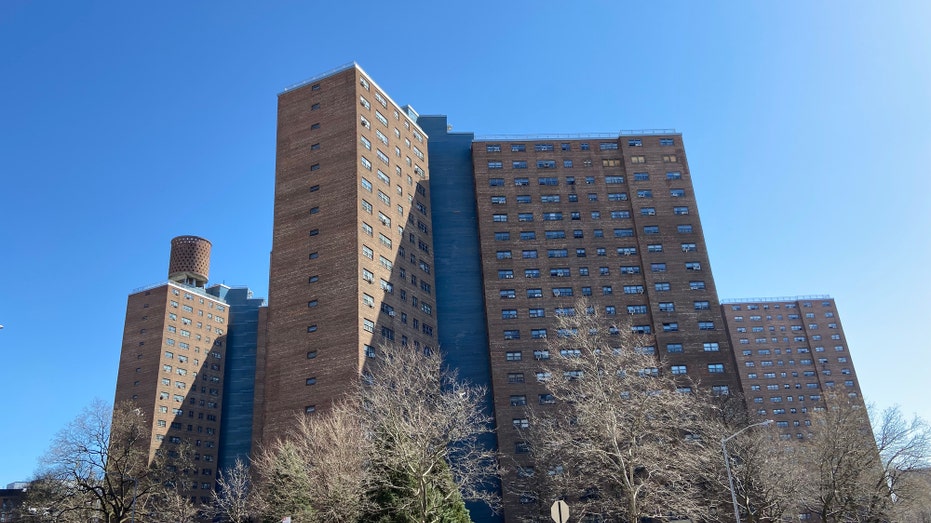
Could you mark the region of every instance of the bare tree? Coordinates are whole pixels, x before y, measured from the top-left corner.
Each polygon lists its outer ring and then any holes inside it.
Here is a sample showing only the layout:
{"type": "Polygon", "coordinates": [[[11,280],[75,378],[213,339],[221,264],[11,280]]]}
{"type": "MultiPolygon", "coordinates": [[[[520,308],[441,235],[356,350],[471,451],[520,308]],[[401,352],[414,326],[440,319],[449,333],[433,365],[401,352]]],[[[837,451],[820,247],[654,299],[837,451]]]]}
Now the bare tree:
{"type": "Polygon", "coordinates": [[[318,521],[314,516],[311,496],[309,492],[312,487],[313,480],[304,459],[304,453],[301,447],[302,442],[288,439],[276,442],[273,448],[265,449],[259,457],[254,465],[260,472],[260,481],[258,485],[259,509],[267,521],[280,521],[285,517],[291,517],[298,521],[318,521]]]}
{"type": "Polygon", "coordinates": [[[888,487],[888,495],[892,500],[893,506],[892,510],[896,520],[903,521],[910,515],[917,518],[917,514],[931,512],[931,500],[929,500],[929,466],[931,466],[931,427],[917,415],[908,420],[897,405],[886,409],[873,418],[874,436],[882,464],[884,477],[879,486],[888,487]]]}
{"type": "Polygon", "coordinates": [[[734,497],[731,496],[730,485],[723,463],[712,463],[717,467],[709,473],[708,478],[716,478],[719,520],[730,521],[733,512],[732,501],[736,498],[742,521],[750,523],[775,522],[793,520],[809,495],[807,470],[799,462],[798,450],[794,443],[780,440],[776,432],[766,427],[751,427],[763,420],[749,418],[741,404],[739,408],[725,409],[731,411],[716,428],[725,432],[707,435],[717,441],[738,433],[727,441],[726,448],[733,481],[734,497]]]}
{"type": "Polygon", "coordinates": [[[246,463],[237,458],[233,466],[220,472],[217,483],[217,487],[212,493],[210,512],[217,520],[233,523],[243,523],[250,521],[256,509],[250,469],[246,463]]]}
{"type": "Polygon", "coordinates": [[[151,496],[148,500],[145,517],[141,519],[137,516],[137,521],[145,521],[155,523],[196,523],[201,515],[199,507],[186,496],[176,489],[168,489],[158,494],[151,496]]]}
{"type": "Polygon", "coordinates": [[[815,475],[811,485],[815,495],[808,508],[825,522],[870,521],[880,522],[896,520],[896,512],[906,508],[910,499],[918,499],[910,491],[906,479],[909,470],[915,470],[927,461],[929,437],[927,428],[921,421],[907,422],[896,409],[887,412],[878,420],[875,435],[871,432],[868,409],[856,399],[833,395],[826,398],[826,407],[812,415],[812,435],[802,447],[803,462],[815,475]]]}
{"type": "Polygon", "coordinates": [[[576,304],[577,313],[557,318],[557,335],[549,339],[550,364],[538,376],[558,405],[532,411],[527,436],[538,471],[524,483],[546,499],[565,498],[576,514],[620,521],[639,521],[643,518],[665,519],[679,517],[699,518],[708,512],[707,487],[699,479],[712,461],[721,462],[719,443],[704,436],[715,403],[691,383],[671,374],[649,349],[654,343],[650,338],[632,333],[629,325],[615,324],[601,317],[583,301],[576,304]]]}
{"type": "MultiPolygon", "coordinates": [[[[268,517],[280,522],[282,517],[291,516],[297,521],[344,522],[356,521],[369,508],[365,496],[365,473],[369,450],[369,442],[356,407],[346,404],[338,404],[324,414],[297,417],[293,431],[286,438],[276,442],[260,453],[254,466],[258,474],[258,509],[268,517]]],[[[242,517],[248,512],[248,496],[239,496],[244,506],[240,511],[242,517]]]]}
{"type": "Polygon", "coordinates": [[[43,460],[43,467],[38,479],[43,488],[31,489],[26,503],[59,521],[69,521],[75,514],[80,521],[92,518],[109,523],[119,523],[131,520],[133,509],[144,505],[148,498],[162,489],[175,475],[174,469],[165,466],[165,461],[160,455],[150,462],[149,453],[150,424],[141,412],[129,403],[118,405],[115,409],[100,401],[95,401],[55,436],[51,447],[43,460]]]}
{"type": "Polygon", "coordinates": [[[447,521],[469,521],[462,500],[479,500],[496,509],[499,502],[497,495],[484,488],[485,482],[497,473],[496,457],[478,442],[479,436],[491,431],[491,418],[481,407],[481,400],[486,393],[486,389],[459,382],[454,371],[442,368],[440,354],[426,352],[410,347],[386,345],[378,348],[377,358],[368,365],[360,392],[363,402],[363,415],[372,443],[368,478],[371,490],[382,509],[375,519],[424,523],[447,521]]]}
{"type": "Polygon", "coordinates": [[[896,503],[896,521],[900,523],[931,523],[931,469],[926,469],[922,470],[917,470],[904,474],[900,480],[909,483],[909,489],[912,493],[907,503],[903,504],[896,503]]]}

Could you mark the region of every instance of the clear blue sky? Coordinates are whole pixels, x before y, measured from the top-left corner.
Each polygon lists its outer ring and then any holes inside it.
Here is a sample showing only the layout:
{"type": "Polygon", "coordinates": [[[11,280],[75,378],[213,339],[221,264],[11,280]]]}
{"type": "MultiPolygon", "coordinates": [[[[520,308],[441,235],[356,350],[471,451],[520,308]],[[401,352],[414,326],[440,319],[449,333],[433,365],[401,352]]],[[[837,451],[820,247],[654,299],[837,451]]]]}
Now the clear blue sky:
{"type": "Polygon", "coordinates": [[[865,396],[880,406],[895,404],[931,420],[925,383],[931,374],[927,341],[920,333],[928,319],[931,214],[926,204],[931,188],[927,156],[931,148],[931,4],[924,2],[676,2],[399,2],[216,1],[168,2],[0,0],[0,325],[0,384],[5,392],[0,418],[0,485],[29,477],[53,434],[95,397],[112,401],[127,295],[135,288],[165,279],[170,237],[197,234],[213,240],[212,281],[251,286],[259,297],[266,295],[271,231],[277,93],[287,86],[355,59],[398,103],[410,103],[422,114],[447,114],[455,130],[481,134],[599,132],[646,128],[675,128],[683,133],[720,297],[729,298],[827,293],[835,296],[865,396]]]}

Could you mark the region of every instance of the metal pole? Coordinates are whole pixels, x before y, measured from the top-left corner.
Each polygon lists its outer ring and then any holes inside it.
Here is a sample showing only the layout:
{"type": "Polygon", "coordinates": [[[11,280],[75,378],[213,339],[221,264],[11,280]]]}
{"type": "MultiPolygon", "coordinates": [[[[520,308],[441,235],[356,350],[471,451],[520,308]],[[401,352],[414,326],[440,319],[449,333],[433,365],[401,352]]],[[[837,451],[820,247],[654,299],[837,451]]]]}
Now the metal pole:
{"type": "Polygon", "coordinates": [[[726,449],[726,442],[728,438],[726,438],[721,440],[721,446],[726,468],[732,499],[732,501],[736,523],[740,523],[738,504],[732,475],[730,465],[730,459],[726,449]]]}
{"type": "Polygon", "coordinates": [[[726,449],[726,443],[731,439],[752,428],[759,426],[765,426],[771,424],[774,420],[770,419],[758,423],[752,424],[721,440],[722,454],[725,462],[734,511],[735,519],[735,523],[740,523],[739,508],[732,474],[730,466],[730,459],[726,449]]]}

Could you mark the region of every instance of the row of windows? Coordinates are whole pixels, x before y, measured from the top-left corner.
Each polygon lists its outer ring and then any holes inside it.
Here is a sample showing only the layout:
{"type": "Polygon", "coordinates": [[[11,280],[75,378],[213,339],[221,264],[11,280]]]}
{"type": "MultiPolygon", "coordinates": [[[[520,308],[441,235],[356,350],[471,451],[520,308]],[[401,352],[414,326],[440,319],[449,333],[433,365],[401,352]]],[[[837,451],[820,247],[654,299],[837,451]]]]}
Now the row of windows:
{"type": "MultiPolygon", "coordinates": [[[[557,278],[571,276],[571,270],[567,267],[559,267],[550,269],[550,277],[557,278]]],[[[514,278],[514,269],[498,269],[498,280],[509,280],[514,278]]],[[[542,273],[540,269],[534,268],[529,269],[524,269],[524,277],[533,279],[541,277],[542,273]]],[[[689,290],[697,291],[706,289],[705,282],[701,280],[693,280],[689,282],[689,290]]],[[[654,290],[661,292],[672,290],[669,282],[658,282],[654,284],[654,290]]],[[[579,276],[588,276],[589,272],[588,267],[579,267],[579,276]]],[[[608,267],[599,268],[600,274],[607,275],[609,271],[608,267]]],[[[640,285],[640,292],[626,293],[627,294],[641,294],[644,286],[640,285]]],[[[585,293],[585,288],[591,290],[591,287],[583,287],[582,296],[591,295],[585,293]]],[[[635,286],[624,286],[625,289],[635,286]]]]}
{"type": "MultiPolygon", "coordinates": [[[[540,215],[543,221],[559,221],[563,220],[563,212],[544,212],[540,215]]],[[[626,229],[614,229],[613,233],[615,237],[634,237],[634,229],[628,228],[626,229]]],[[[517,222],[532,222],[535,220],[533,212],[518,213],[517,218],[517,222]]],[[[648,235],[653,235],[660,234],[660,227],[655,225],[643,226],[643,234],[648,235]]],[[[611,215],[612,219],[619,219],[630,218],[630,211],[611,211],[611,215]]],[[[493,222],[502,223],[509,221],[509,213],[499,213],[492,216],[493,222]]],[[[679,224],[677,227],[677,233],[693,233],[693,226],[690,224],[679,224]]],[[[580,219],[580,213],[571,213],[572,220],[580,219]]]]}
{"type": "MultiPolygon", "coordinates": [[[[537,177],[537,184],[540,186],[559,186],[559,179],[556,177],[537,177]]],[[[621,176],[605,176],[605,185],[612,185],[623,184],[625,179],[621,176]]],[[[530,178],[522,177],[513,178],[513,185],[518,187],[531,186],[530,178]]],[[[653,189],[637,189],[636,194],[638,198],[653,198],[653,189]]],[[[489,187],[504,187],[506,183],[504,178],[489,178],[489,187]]],[[[678,189],[674,188],[670,190],[670,197],[685,197],[684,189],[678,189]]],[[[576,182],[575,177],[566,177],[565,182],[568,185],[575,185],[576,182]]],[[[371,163],[363,157],[363,165],[367,170],[371,170],[371,163]]],[[[590,185],[595,183],[595,177],[585,177],[585,183],[590,185]]],[[[678,177],[672,177],[668,179],[681,179],[678,177]]]]}
{"type": "MultiPolygon", "coordinates": [[[[536,161],[536,167],[542,169],[549,169],[557,167],[556,160],[546,159],[536,161]]],[[[602,167],[618,167],[622,164],[620,159],[615,158],[613,159],[602,159],[602,167]]],[[[642,155],[629,156],[630,164],[641,165],[646,164],[646,157],[642,155]]],[[[528,169],[528,162],[525,160],[513,160],[511,164],[511,169],[528,169]]],[[[486,163],[489,170],[496,170],[503,169],[504,165],[502,161],[491,160],[486,163]]],[[[677,163],[678,161],[676,154],[661,155],[662,163],[677,163]]],[[[574,161],[570,159],[563,159],[561,165],[565,168],[574,168],[574,161]]],[[[593,167],[593,161],[589,159],[582,160],[583,167],[593,167]]]]}
{"type": "MultiPolygon", "coordinates": [[[[613,210],[609,212],[610,219],[615,220],[630,219],[631,215],[629,210],[613,210]]],[[[562,221],[564,218],[564,212],[545,212],[541,215],[544,221],[562,221]]],[[[509,222],[507,213],[497,213],[493,215],[493,222],[509,222]]],[[[569,216],[570,220],[575,221],[581,220],[582,214],[580,211],[570,211],[569,216]]],[[[519,221],[533,221],[532,217],[532,213],[518,213],[519,221]],[[523,214],[524,219],[520,219],[523,214]]],[[[602,219],[602,211],[590,211],[590,218],[595,221],[602,219]]],[[[363,209],[370,214],[372,213],[371,204],[363,199],[363,209]]],[[[655,209],[651,208],[646,208],[644,214],[647,215],[655,215],[655,209]]],[[[688,214],[687,206],[674,214],[683,215],[688,214]]],[[[691,226],[687,226],[688,231],[679,231],[682,232],[691,232],[691,226]]],[[[658,229],[653,234],[658,233],[658,229]]]]}
{"type": "MultiPolygon", "coordinates": [[[[550,277],[568,277],[572,275],[572,270],[568,267],[556,267],[550,269],[550,277]]],[[[546,254],[547,258],[569,258],[569,249],[547,249],[546,254]]],[[[640,274],[640,265],[622,265],[619,269],[622,275],[635,275],[640,274]]],[[[520,258],[526,260],[534,260],[539,258],[539,252],[535,249],[525,249],[520,252],[520,258]]],[[[509,260],[514,259],[514,253],[510,250],[500,250],[495,252],[495,258],[499,260],[509,260]]],[[[657,273],[666,272],[667,263],[650,263],[650,272],[657,273]]],[[[685,271],[701,271],[701,264],[697,262],[685,262],[685,271]]],[[[611,276],[611,267],[602,266],[597,268],[599,276],[611,276]]],[[[588,256],[585,248],[576,248],[574,257],[583,258],[588,256]]],[[[578,276],[588,276],[590,271],[588,267],[577,267],[578,276]]],[[[597,247],[595,253],[599,256],[606,256],[606,250],[597,247]]],[[[524,275],[533,274],[528,277],[538,277],[538,273],[529,273],[525,272],[524,275]]],[[[365,250],[363,245],[363,253],[367,258],[372,259],[365,250]]],[[[736,332],[745,332],[742,327],[738,327],[736,332]]],[[[507,272],[501,278],[508,278],[507,272]]],[[[532,269],[536,272],[540,269],[532,269]]],[[[514,277],[512,272],[510,277],[514,277]]]]}
{"type": "MultiPolygon", "coordinates": [[[[523,361],[523,351],[507,351],[505,354],[506,361],[523,361]]],[[[536,360],[550,360],[550,352],[546,349],[538,349],[533,351],[533,358],[536,360]]],[[[710,363],[705,366],[709,373],[725,373],[724,364],[720,363],[710,363]]],[[[687,374],[687,365],[671,365],[670,371],[674,375],[682,375],[687,374]]],[[[522,373],[508,373],[508,383],[523,383],[523,378],[522,373]]],[[[567,349],[560,351],[561,356],[570,358],[579,356],[578,350],[567,349]]],[[[521,405],[520,400],[514,400],[515,396],[512,396],[511,406],[517,406],[521,405]]],[[[538,381],[545,381],[545,378],[541,379],[544,375],[548,377],[548,373],[538,373],[538,381]]],[[[571,377],[578,377],[578,371],[567,371],[570,372],[576,372],[571,377]]],[[[658,368],[653,370],[658,373],[658,368]]]]}
{"type": "MultiPolygon", "coordinates": [[[[763,304],[762,309],[780,309],[780,307],[787,309],[797,309],[796,304],[792,303],[776,303],[772,304],[763,304]]],[[[762,306],[758,304],[752,304],[742,305],[734,304],[729,306],[733,312],[743,310],[744,306],[748,310],[759,310],[762,306]]],[[[821,301],[821,307],[826,308],[832,307],[832,301],[821,301]]],[[[812,308],[812,302],[806,301],[801,303],[803,308],[812,308]]],[[[829,317],[833,317],[833,313],[831,312],[829,317]]]]}
{"type": "MultiPolygon", "coordinates": [[[[567,230],[545,230],[544,235],[546,239],[567,239],[567,230]]],[[[613,237],[634,237],[633,229],[624,228],[616,228],[612,230],[613,237]]],[[[510,231],[500,231],[493,234],[496,241],[506,241],[510,240],[510,231]]],[[[536,240],[536,231],[521,231],[519,236],[521,240],[536,240]]],[[[583,229],[572,229],[572,237],[576,239],[581,239],[585,237],[585,233],[583,229]]],[[[594,238],[604,238],[605,234],[604,229],[600,228],[596,228],[591,231],[594,238]]],[[[649,252],[662,252],[662,245],[649,245],[649,252]]],[[[371,227],[363,221],[363,230],[367,235],[372,236],[372,231],[371,227]]],[[[676,227],[678,231],[680,226],[683,233],[692,230],[688,224],[682,224],[676,227]]],[[[629,217],[628,211],[612,211],[612,217],[617,213],[621,217],[629,217]]],[[[694,268],[693,270],[700,270],[700,268],[694,268]]],[[[507,220],[501,219],[502,222],[507,220]]]]}
{"type": "MultiPolygon", "coordinates": [[[[537,143],[533,145],[533,150],[538,152],[555,151],[557,146],[553,143],[537,143]]],[[[598,142],[598,149],[602,151],[609,150],[618,150],[618,142],[598,142]]],[[[511,152],[525,152],[528,146],[524,143],[512,143],[508,146],[511,152]]],[[[502,152],[502,145],[497,143],[486,143],[486,152],[502,152]]],[[[633,147],[641,147],[643,144],[643,139],[627,139],[628,146],[633,147]]],[[[671,138],[660,138],[658,142],[660,146],[673,146],[675,141],[671,138]]],[[[563,142],[559,144],[559,150],[564,151],[569,151],[573,150],[571,142],[563,142]]],[[[582,142],[578,144],[578,150],[585,151],[591,150],[591,144],[588,142],[582,142]]]]}
{"type": "MultiPolygon", "coordinates": [[[[775,343],[780,342],[778,337],[767,338],[765,337],[758,337],[760,338],[755,338],[754,343],[761,344],[765,344],[770,342],[775,343]]],[[[792,338],[794,342],[806,342],[807,338],[804,336],[796,336],[792,338]]],[[[739,344],[750,344],[750,340],[747,338],[739,338],[739,344]]],[[[837,341],[841,339],[840,334],[832,334],[829,339],[837,341]]],[[[812,341],[819,341],[822,339],[821,335],[812,335],[812,341]]],[[[789,337],[783,337],[781,342],[789,342],[789,337]]]]}
{"type": "MultiPolygon", "coordinates": [[[[785,372],[778,372],[780,373],[770,372],[763,373],[762,378],[765,379],[776,379],[778,374],[778,378],[787,378],[790,373],[793,378],[798,378],[800,374],[796,371],[792,371],[791,373],[785,372]]],[[[748,379],[759,379],[760,377],[758,373],[748,373],[747,375],[748,379]]],[[[803,376],[810,377],[816,376],[814,371],[804,371],[803,376]]],[[[851,369],[843,369],[842,375],[852,375],[851,369]]],[[[800,388],[800,384],[796,384],[796,388],[800,388]]],[[[851,379],[849,382],[852,387],[853,383],[851,379]]],[[[790,388],[787,383],[784,388],[790,388]]]]}
{"type": "MultiPolygon", "coordinates": [[[[629,246],[631,247],[618,247],[616,250],[617,254],[623,256],[637,255],[637,247],[629,246]]],[[[565,231],[545,231],[545,235],[546,239],[566,239],[565,231]]],[[[511,235],[509,231],[499,231],[494,233],[494,239],[497,241],[510,241],[511,235]]],[[[521,231],[519,234],[519,240],[537,240],[536,231],[521,231]]],[[[697,252],[697,244],[689,242],[680,243],[681,252],[697,252]]],[[[654,253],[664,252],[663,244],[648,244],[647,252],[654,253]]],[[[606,256],[607,252],[605,248],[600,247],[596,247],[595,252],[597,256],[606,256]]],[[[627,235],[622,229],[619,229],[616,237],[633,237],[627,235]]],[[[586,251],[581,249],[576,251],[579,257],[584,257],[586,251]]],[[[581,233],[574,234],[575,239],[581,237],[581,233]]],[[[700,270],[698,267],[690,270],[700,270]]],[[[603,231],[601,236],[595,237],[603,237],[603,231]]]]}

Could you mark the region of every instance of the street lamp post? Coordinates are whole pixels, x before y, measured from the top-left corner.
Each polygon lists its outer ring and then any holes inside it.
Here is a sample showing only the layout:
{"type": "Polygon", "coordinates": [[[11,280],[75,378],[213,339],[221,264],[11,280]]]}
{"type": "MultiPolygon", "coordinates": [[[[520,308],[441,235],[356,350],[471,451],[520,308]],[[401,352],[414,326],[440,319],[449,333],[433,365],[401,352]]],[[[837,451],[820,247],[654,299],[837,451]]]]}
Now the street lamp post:
{"type": "Polygon", "coordinates": [[[748,430],[760,426],[766,426],[772,423],[775,420],[771,419],[749,425],[729,436],[722,439],[721,442],[722,453],[725,462],[734,511],[735,519],[735,523],[740,523],[739,508],[730,465],[730,458],[726,449],[726,443],[730,440],[748,430]]]}

